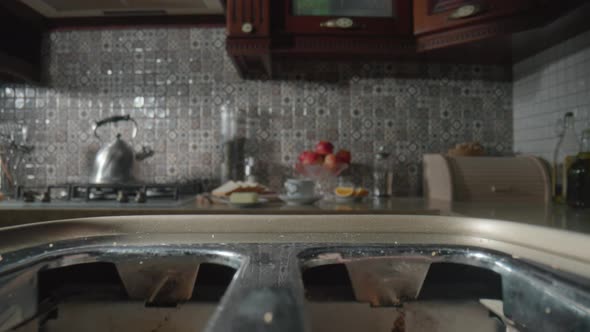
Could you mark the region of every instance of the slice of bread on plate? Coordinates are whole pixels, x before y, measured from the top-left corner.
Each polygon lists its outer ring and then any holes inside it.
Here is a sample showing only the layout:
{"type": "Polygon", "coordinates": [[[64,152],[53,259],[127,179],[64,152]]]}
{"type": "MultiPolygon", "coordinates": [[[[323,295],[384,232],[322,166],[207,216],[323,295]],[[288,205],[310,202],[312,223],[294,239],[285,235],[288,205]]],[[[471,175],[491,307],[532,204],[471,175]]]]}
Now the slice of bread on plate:
{"type": "Polygon", "coordinates": [[[268,188],[258,183],[252,182],[233,181],[229,181],[217,188],[212,191],[212,195],[218,197],[229,197],[232,193],[245,192],[251,192],[261,194],[269,192],[268,188]]]}

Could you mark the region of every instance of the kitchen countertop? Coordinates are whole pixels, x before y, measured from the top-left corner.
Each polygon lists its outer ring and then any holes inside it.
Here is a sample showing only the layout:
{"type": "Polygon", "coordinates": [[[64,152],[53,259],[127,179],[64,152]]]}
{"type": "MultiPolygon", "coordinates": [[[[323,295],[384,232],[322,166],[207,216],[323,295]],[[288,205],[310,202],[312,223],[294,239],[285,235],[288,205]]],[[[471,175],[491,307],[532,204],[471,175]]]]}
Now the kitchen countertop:
{"type": "Polygon", "coordinates": [[[175,204],[146,206],[137,204],[109,204],[53,203],[49,205],[42,203],[28,203],[9,201],[0,202],[0,227],[54,220],[104,216],[145,215],[200,215],[204,214],[227,215],[333,215],[343,214],[364,215],[429,215],[460,216],[511,221],[585,233],[590,233],[590,209],[576,210],[560,205],[553,205],[510,203],[478,203],[431,201],[420,198],[395,198],[376,200],[369,199],[362,203],[348,204],[339,204],[324,202],[311,206],[287,206],[278,202],[254,208],[239,208],[216,204],[200,204],[191,197],[175,204]]]}

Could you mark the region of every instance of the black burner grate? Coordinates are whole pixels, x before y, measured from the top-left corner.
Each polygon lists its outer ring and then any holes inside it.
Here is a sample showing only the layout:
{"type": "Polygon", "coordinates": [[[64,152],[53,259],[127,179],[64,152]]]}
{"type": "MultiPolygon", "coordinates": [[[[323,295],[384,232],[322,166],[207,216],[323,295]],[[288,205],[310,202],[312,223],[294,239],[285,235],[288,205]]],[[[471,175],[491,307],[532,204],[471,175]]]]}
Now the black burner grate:
{"type": "Polygon", "coordinates": [[[135,199],[137,202],[144,203],[150,199],[156,199],[165,198],[177,201],[183,195],[192,195],[210,191],[214,186],[214,181],[201,179],[197,179],[181,183],[166,183],[162,184],[150,183],[104,184],[92,184],[88,183],[76,184],[53,185],[42,188],[36,187],[19,186],[15,192],[15,199],[27,202],[35,201],[38,196],[42,202],[50,202],[52,198],[59,197],[60,200],[71,201],[79,201],[86,202],[99,200],[106,201],[112,200],[127,201],[128,198],[135,199]],[[142,200],[138,200],[141,195],[142,200]]]}

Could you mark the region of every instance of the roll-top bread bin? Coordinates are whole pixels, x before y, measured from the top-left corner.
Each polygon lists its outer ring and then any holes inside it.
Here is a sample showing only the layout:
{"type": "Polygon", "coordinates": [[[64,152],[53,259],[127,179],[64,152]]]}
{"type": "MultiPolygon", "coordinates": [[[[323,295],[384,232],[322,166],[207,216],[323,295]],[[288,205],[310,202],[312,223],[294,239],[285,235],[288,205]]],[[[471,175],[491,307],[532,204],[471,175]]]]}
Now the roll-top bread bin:
{"type": "Polygon", "coordinates": [[[481,202],[507,202],[548,203],[551,198],[551,182],[547,165],[541,159],[531,156],[507,157],[455,157],[439,154],[425,154],[423,158],[424,194],[426,198],[448,201],[481,202]]]}

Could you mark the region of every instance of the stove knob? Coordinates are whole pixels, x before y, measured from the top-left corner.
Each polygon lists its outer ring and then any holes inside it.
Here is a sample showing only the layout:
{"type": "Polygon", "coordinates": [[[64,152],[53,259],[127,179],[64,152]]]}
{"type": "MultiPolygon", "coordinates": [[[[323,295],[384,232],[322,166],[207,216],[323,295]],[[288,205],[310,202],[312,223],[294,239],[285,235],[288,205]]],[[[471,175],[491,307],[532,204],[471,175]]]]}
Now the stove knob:
{"type": "Polygon", "coordinates": [[[50,191],[48,190],[44,192],[43,193],[41,198],[41,202],[47,203],[51,202],[50,191]]]}
{"type": "Polygon", "coordinates": [[[135,197],[135,202],[140,203],[145,203],[147,200],[147,196],[145,192],[141,190],[139,191],[137,191],[137,193],[135,197]]]}
{"type": "Polygon", "coordinates": [[[129,199],[127,195],[124,191],[120,190],[117,195],[117,201],[121,203],[128,203],[129,201],[129,199]]]}

